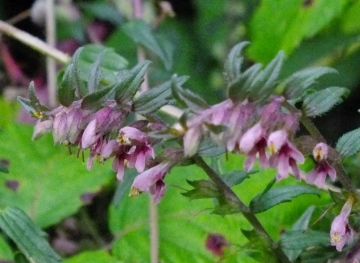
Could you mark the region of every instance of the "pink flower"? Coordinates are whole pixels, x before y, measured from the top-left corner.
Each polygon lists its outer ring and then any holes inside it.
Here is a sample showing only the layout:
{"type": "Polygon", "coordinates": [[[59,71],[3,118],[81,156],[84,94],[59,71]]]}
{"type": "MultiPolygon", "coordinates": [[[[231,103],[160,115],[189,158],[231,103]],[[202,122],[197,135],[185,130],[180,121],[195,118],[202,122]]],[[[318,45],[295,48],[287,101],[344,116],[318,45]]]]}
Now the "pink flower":
{"type": "Polygon", "coordinates": [[[154,202],[157,203],[159,202],[165,193],[166,187],[164,182],[164,178],[171,168],[171,164],[168,162],[163,162],[151,168],[140,174],[135,178],[130,191],[130,196],[135,196],[140,194],[143,192],[149,192],[153,197],[154,202]]]}
{"type": "Polygon", "coordinates": [[[342,209],[340,213],[333,221],[331,225],[330,235],[331,241],[331,245],[336,247],[337,251],[342,251],[343,248],[346,243],[350,243],[352,241],[353,235],[353,231],[350,227],[348,223],[348,218],[350,214],[352,206],[354,201],[352,197],[350,197],[345,204],[342,209]]]}
{"type": "Polygon", "coordinates": [[[267,143],[271,156],[269,162],[271,167],[276,167],[278,171],[277,176],[278,181],[285,178],[289,175],[289,170],[290,168],[297,179],[300,179],[300,175],[299,170],[296,163],[304,163],[304,157],[300,151],[289,141],[287,133],[283,130],[279,130],[274,132],[269,135],[267,143]]]}
{"type": "Polygon", "coordinates": [[[328,147],[327,145],[323,143],[319,143],[314,147],[313,152],[313,156],[315,160],[317,163],[314,169],[307,175],[306,182],[310,184],[313,184],[320,188],[324,186],[327,176],[328,175],[329,175],[333,182],[336,178],[336,170],[330,165],[326,159],[327,159],[328,151],[328,147]]]}
{"type": "Polygon", "coordinates": [[[257,123],[251,128],[245,132],[240,141],[239,146],[240,150],[247,155],[245,163],[245,170],[247,171],[251,170],[254,164],[257,154],[259,155],[260,165],[262,168],[266,168],[268,164],[268,159],[266,155],[266,151],[265,151],[267,144],[266,140],[264,136],[265,132],[261,126],[261,124],[257,123]]]}

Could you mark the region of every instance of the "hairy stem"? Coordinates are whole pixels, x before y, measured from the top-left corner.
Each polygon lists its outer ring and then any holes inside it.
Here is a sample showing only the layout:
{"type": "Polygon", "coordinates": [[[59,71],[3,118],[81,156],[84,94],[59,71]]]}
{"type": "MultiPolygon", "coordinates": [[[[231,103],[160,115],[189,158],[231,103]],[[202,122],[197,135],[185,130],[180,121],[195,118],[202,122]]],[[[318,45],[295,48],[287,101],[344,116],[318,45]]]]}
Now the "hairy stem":
{"type": "Polygon", "coordinates": [[[251,211],[239,198],[231,189],[212,168],[200,157],[194,157],[194,161],[199,167],[203,169],[210,178],[217,186],[219,190],[223,193],[225,197],[238,205],[239,210],[248,221],[253,227],[256,233],[265,240],[266,240],[270,247],[274,255],[283,263],[290,263],[289,259],[286,256],[276,242],[270,236],[257,218],[251,211]]]}

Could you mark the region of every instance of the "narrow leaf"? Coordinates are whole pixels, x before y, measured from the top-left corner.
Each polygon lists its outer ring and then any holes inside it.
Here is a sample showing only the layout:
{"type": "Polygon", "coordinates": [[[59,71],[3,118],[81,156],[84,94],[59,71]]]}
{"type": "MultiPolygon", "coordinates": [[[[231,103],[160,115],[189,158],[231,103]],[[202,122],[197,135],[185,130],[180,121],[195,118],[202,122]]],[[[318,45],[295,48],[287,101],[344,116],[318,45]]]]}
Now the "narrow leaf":
{"type": "Polygon", "coordinates": [[[85,47],[81,47],[75,52],[72,58],[72,62],[73,66],[71,72],[72,72],[71,77],[71,84],[74,89],[75,89],[76,93],[79,97],[82,97],[86,95],[87,93],[87,91],[84,87],[81,82],[80,73],[80,69],[79,62],[80,54],[83,52],[84,48],[85,47]]]}
{"type": "Polygon", "coordinates": [[[319,192],[315,189],[311,187],[307,186],[286,186],[282,187],[279,187],[271,189],[265,193],[256,196],[250,203],[250,207],[253,213],[257,213],[264,212],[272,207],[285,202],[290,202],[294,198],[300,195],[307,194],[313,194],[319,196],[319,192]]]}
{"type": "Polygon", "coordinates": [[[280,242],[280,244],[283,249],[292,250],[307,249],[305,248],[316,246],[326,246],[330,244],[330,237],[329,233],[311,230],[306,231],[300,230],[291,230],[293,231],[288,231],[284,233],[281,237],[280,242]]]}
{"type": "Polygon", "coordinates": [[[284,81],[284,95],[289,99],[296,99],[302,96],[306,90],[310,88],[315,84],[317,79],[322,76],[326,74],[333,74],[338,72],[334,69],[329,67],[316,67],[312,68],[306,69],[296,72],[289,77],[284,81]]]}
{"type": "Polygon", "coordinates": [[[163,39],[159,40],[155,35],[151,27],[142,20],[133,20],[128,22],[121,27],[127,36],[128,35],[135,43],[140,44],[158,56],[163,62],[165,66],[168,71],[172,66],[172,55],[167,47],[162,44],[163,39]]]}
{"type": "Polygon", "coordinates": [[[245,47],[250,43],[248,42],[241,42],[233,47],[230,52],[225,62],[224,69],[225,70],[224,74],[226,79],[229,83],[234,81],[235,80],[240,76],[241,72],[241,68],[243,61],[242,52],[244,48],[245,47]]]}
{"type": "Polygon", "coordinates": [[[250,178],[250,175],[254,173],[254,171],[248,172],[247,172],[243,170],[237,170],[227,173],[221,175],[221,177],[228,186],[230,187],[241,184],[244,180],[250,178]]]}
{"type": "Polygon", "coordinates": [[[276,86],[279,75],[282,67],[283,61],[285,56],[283,51],[280,51],[277,55],[265,68],[254,80],[250,92],[250,97],[254,100],[264,100],[268,98],[273,92],[276,86]]]}
{"type": "Polygon", "coordinates": [[[100,81],[100,76],[101,72],[100,68],[100,64],[104,57],[106,50],[105,50],[101,52],[96,60],[91,67],[89,76],[88,87],[88,91],[90,94],[96,91],[100,81]]]}
{"type": "Polygon", "coordinates": [[[14,207],[8,207],[0,211],[0,227],[15,243],[30,262],[40,263],[41,262],[47,262],[51,263],[60,262],[61,260],[60,256],[56,254],[44,238],[44,232],[34,224],[31,220],[23,211],[18,208],[14,207]]]}
{"type": "Polygon", "coordinates": [[[353,155],[360,151],[360,128],[358,128],[343,135],[338,141],[336,145],[336,149],[341,156],[348,157],[353,155]]]}
{"type": "Polygon", "coordinates": [[[193,189],[181,194],[192,199],[213,198],[217,198],[220,194],[220,192],[216,185],[213,181],[207,180],[201,180],[193,181],[187,180],[187,181],[190,185],[194,187],[194,189],[193,189]]]}
{"type": "Polygon", "coordinates": [[[306,96],[304,100],[303,106],[303,110],[307,115],[312,117],[321,115],[321,114],[325,113],[331,109],[336,105],[342,102],[342,97],[349,95],[349,90],[345,88],[337,87],[331,87],[312,93],[306,96]]]}
{"type": "Polygon", "coordinates": [[[32,105],[31,104],[29,99],[24,98],[20,96],[19,97],[18,95],[17,100],[20,104],[23,109],[28,112],[32,114],[34,114],[36,111],[32,105]]]}
{"type": "Polygon", "coordinates": [[[76,88],[73,84],[74,84],[74,79],[73,81],[74,73],[74,65],[70,64],[65,70],[58,89],[58,99],[60,103],[61,104],[67,107],[71,105],[74,100],[75,100],[76,96],[75,94],[76,88]]]}
{"type": "Polygon", "coordinates": [[[132,69],[127,73],[126,73],[116,82],[115,93],[115,100],[116,100],[118,104],[123,104],[131,100],[135,95],[144,79],[145,74],[147,70],[152,62],[146,60],[142,62],[141,62],[132,69]]]}
{"type": "MultiPolygon", "coordinates": [[[[148,114],[153,112],[157,110],[163,106],[168,104],[171,96],[171,86],[172,80],[166,82],[159,86],[153,88],[143,93],[137,98],[135,100],[133,104],[134,111],[140,114],[148,114]]],[[[177,77],[176,81],[180,83],[184,83],[187,79],[187,77],[177,77]]]]}

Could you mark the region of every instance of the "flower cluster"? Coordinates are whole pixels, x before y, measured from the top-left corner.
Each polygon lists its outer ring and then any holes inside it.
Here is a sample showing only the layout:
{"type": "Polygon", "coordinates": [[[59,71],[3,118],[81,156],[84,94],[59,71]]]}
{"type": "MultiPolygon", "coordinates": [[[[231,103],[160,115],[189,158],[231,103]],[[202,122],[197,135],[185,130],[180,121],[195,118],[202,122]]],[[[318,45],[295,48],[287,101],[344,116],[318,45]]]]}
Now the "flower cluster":
{"type": "Polygon", "coordinates": [[[281,97],[276,97],[268,104],[260,106],[246,100],[240,103],[236,103],[230,100],[227,100],[219,104],[213,106],[201,112],[195,113],[194,117],[188,120],[187,125],[187,130],[184,136],[184,151],[187,156],[191,156],[195,154],[201,139],[205,133],[209,133],[216,141],[225,145],[227,150],[231,152],[242,153],[247,156],[244,167],[246,171],[251,170],[257,157],[259,158],[259,163],[262,168],[271,167],[277,168],[278,172],[277,179],[280,180],[288,176],[290,171],[300,180],[300,173],[297,164],[305,162],[302,154],[291,141],[292,136],[294,135],[299,125],[299,116],[296,114],[286,113],[281,110],[281,103],[285,100],[281,97]],[[226,126],[225,130],[219,134],[212,133],[209,127],[214,126],[226,126]]]}
{"type": "Polygon", "coordinates": [[[34,130],[33,139],[38,138],[47,132],[52,132],[55,143],[64,144],[70,146],[77,146],[79,151],[90,150],[87,166],[89,170],[93,167],[94,159],[101,163],[110,158],[113,158],[113,169],[117,174],[117,179],[122,181],[125,167],[135,168],[141,174],[134,180],[132,194],[146,191],[153,195],[156,202],[160,200],[165,191],[165,186],[163,180],[166,173],[174,164],[170,162],[157,165],[143,173],[148,161],[155,158],[155,153],[153,147],[154,141],[149,138],[145,131],[151,130],[151,128],[158,125],[149,125],[148,121],[136,121],[127,126],[123,125],[129,112],[118,107],[114,101],[108,101],[104,107],[96,111],[85,110],[81,108],[81,101],[75,101],[69,107],[61,106],[53,110],[39,114],[39,117],[34,130]]]}

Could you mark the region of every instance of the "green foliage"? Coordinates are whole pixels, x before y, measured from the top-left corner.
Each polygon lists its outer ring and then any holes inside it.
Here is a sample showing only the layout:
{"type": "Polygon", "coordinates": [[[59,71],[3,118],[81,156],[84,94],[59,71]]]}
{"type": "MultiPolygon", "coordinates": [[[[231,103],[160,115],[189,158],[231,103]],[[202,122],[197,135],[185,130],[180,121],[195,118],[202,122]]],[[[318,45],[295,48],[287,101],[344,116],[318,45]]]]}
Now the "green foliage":
{"type": "Polygon", "coordinates": [[[332,109],[335,105],[339,104],[343,101],[342,97],[349,95],[349,90],[345,88],[337,87],[329,87],[329,88],[311,93],[306,96],[303,103],[303,110],[306,114],[306,115],[311,117],[318,116],[332,109]]]}
{"type": "Polygon", "coordinates": [[[0,210],[0,228],[12,239],[29,261],[34,263],[41,262],[46,262],[53,263],[60,262],[61,259],[60,256],[55,253],[44,238],[45,233],[41,231],[39,227],[35,225],[32,221],[21,209],[14,207],[8,207],[0,210]]]}
{"type": "Polygon", "coordinates": [[[324,0],[314,1],[292,0],[281,0],[277,1],[267,0],[263,0],[250,21],[250,39],[252,43],[248,53],[255,60],[267,63],[279,50],[283,50],[288,54],[292,52],[301,42],[304,39],[313,36],[335,19],[340,16],[348,1],[346,0],[324,0]]]}
{"type": "Polygon", "coordinates": [[[311,230],[291,230],[283,234],[281,238],[280,243],[283,249],[292,250],[307,249],[305,248],[316,246],[326,246],[330,244],[330,237],[329,233],[311,230]]]}
{"type": "Polygon", "coordinates": [[[344,134],[338,141],[336,144],[336,149],[341,156],[347,157],[351,156],[355,154],[359,151],[360,151],[360,144],[358,143],[360,138],[360,128],[354,130],[344,134]]]}
{"type": "Polygon", "coordinates": [[[83,263],[87,262],[98,263],[105,263],[103,262],[110,263],[118,263],[118,261],[108,253],[102,250],[97,250],[99,251],[87,251],[80,253],[77,255],[70,258],[68,258],[62,261],[64,263],[83,263]]]}
{"type": "Polygon", "coordinates": [[[305,194],[314,194],[319,196],[319,192],[315,189],[311,187],[307,186],[303,186],[297,185],[299,186],[289,186],[279,187],[273,188],[258,195],[250,202],[250,207],[253,213],[260,213],[265,211],[276,205],[286,202],[291,202],[294,197],[305,194]]]}
{"type": "Polygon", "coordinates": [[[51,136],[45,136],[41,140],[34,142],[30,140],[33,129],[33,127],[26,125],[9,125],[4,132],[0,133],[0,142],[6,142],[7,141],[12,143],[4,143],[0,144],[0,159],[10,160],[9,173],[1,175],[0,182],[0,207],[16,206],[27,212],[36,223],[41,227],[50,226],[75,213],[84,203],[81,198],[82,194],[91,193],[96,194],[113,176],[111,169],[103,166],[94,167],[93,171],[89,172],[81,161],[70,155],[67,149],[56,147],[55,148],[51,136]]]}

